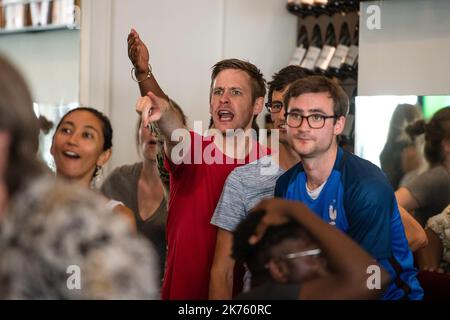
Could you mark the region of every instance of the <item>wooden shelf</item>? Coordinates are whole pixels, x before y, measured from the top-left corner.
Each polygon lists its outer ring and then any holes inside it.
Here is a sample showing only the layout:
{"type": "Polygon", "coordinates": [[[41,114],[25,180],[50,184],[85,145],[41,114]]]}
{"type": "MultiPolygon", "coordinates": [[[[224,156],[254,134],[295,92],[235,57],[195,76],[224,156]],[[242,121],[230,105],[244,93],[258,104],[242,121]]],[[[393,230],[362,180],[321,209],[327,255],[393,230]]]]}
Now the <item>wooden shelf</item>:
{"type": "Polygon", "coordinates": [[[76,24],[71,24],[73,25],[57,25],[35,26],[27,26],[22,28],[16,29],[0,29],[0,35],[16,34],[21,33],[46,32],[44,31],[48,31],[67,30],[80,30],[80,26],[76,24]]]}

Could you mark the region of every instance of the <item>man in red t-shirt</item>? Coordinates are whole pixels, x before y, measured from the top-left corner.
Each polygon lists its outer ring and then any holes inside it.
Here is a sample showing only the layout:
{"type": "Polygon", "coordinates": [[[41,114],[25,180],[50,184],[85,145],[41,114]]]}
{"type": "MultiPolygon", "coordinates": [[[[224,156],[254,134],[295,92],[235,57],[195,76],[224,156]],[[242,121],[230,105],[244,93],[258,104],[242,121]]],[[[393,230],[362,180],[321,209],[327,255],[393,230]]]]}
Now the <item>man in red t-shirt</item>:
{"type": "Polygon", "coordinates": [[[265,154],[264,149],[253,139],[244,139],[237,143],[234,136],[226,134],[226,130],[251,129],[255,117],[262,111],[266,92],[265,81],[260,71],[253,64],[235,59],[229,59],[218,62],[212,69],[209,111],[213,121],[213,127],[219,134],[212,137],[205,137],[189,131],[183,125],[179,114],[169,102],[168,98],[158,84],[149,67],[149,55],[146,47],[135,30],[131,30],[128,39],[128,51],[129,57],[135,68],[135,76],[139,84],[142,97],[138,101],[136,108],[142,113],[144,124],[156,122],[161,133],[165,139],[166,166],[170,174],[170,192],[167,228],[167,240],[168,248],[162,292],[162,299],[208,299],[210,271],[214,254],[217,228],[209,223],[222,191],[224,183],[229,173],[236,167],[257,159],[265,154]],[[172,135],[181,138],[172,142],[172,135]]]}

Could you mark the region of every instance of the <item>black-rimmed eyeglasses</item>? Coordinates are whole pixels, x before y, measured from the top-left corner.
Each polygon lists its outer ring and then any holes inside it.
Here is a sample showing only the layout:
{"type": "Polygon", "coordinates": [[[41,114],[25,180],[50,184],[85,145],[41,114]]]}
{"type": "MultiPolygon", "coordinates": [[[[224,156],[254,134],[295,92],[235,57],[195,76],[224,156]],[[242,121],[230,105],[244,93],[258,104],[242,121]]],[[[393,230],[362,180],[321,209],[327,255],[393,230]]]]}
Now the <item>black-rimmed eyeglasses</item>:
{"type": "Polygon", "coordinates": [[[306,119],[308,124],[310,128],[315,129],[319,129],[323,128],[327,119],[334,119],[338,117],[334,116],[327,116],[320,114],[312,114],[307,116],[303,116],[303,115],[297,112],[287,112],[285,115],[286,119],[286,123],[289,127],[294,128],[298,128],[302,125],[303,121],[303,119],[306,119]]]}
{"type": "MultiPolygon", "coordinates": [[[[277,261],[285,260],[290,260],[300,258],[302,257],[313,256],[313,257],[318,256],[322,253],[321,249],[317,248],[316,248],[308,250],[295,252],[279,256],[279,257],[274,260],[279,260],[277,261]]],[[[267,269],[269,268],[269,263],[268,263],[263,266],[267,269]]]]}
{"type": "Polygon", "coordinates": [[[313,249],[312,249],[304,251],[295,252],[280,256],[280,257],[278,258],[287,260],[294,259],[302,257],[311,256],[317,256],[321,254],[321,249],[317,248],[313,249]]]}
{"type": "Polygon", "coordinates": [[[279,113],[282,109],[284,104],[278,101],[273,101],[275,102],[267,102],[265,105],[266,109],[271,113],[279,113]]]}

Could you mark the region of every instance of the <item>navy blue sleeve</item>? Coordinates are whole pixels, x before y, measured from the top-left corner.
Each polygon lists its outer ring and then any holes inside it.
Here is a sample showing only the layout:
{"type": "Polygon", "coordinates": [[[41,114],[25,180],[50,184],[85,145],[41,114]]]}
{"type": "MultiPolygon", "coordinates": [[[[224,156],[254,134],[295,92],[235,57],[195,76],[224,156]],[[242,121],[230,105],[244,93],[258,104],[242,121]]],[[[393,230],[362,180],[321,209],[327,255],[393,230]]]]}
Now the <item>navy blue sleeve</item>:
{"type": "Polygon", "coordinates": [[[294,166],[284,173],[277,179],[275,187],[274,196],[276,198],[285,198],[286,192],[288,188],[290,180],[291,180],[292,176],[296,174],[297,170],[298,172],[297,166],[294,166]]]}
{"type": "Polygon", "coordinates": [[[274,197],[277,198],[283,198],[283,194],[282,181],[280,179],[281,177],[277,179],[274,192],[274,197]]]}
{"type": "Polygon", "coordinates": [[[349,228],[348,235],[363,247],[370,254],[377,259],[390,258],[392,253],[391,238],[391,218],[394,210],[395,200],[395,196],[391,187],[383,180],[373,177],[368,179],[364,179],[354,183],[346,192],[345,204],[349,228]]]}

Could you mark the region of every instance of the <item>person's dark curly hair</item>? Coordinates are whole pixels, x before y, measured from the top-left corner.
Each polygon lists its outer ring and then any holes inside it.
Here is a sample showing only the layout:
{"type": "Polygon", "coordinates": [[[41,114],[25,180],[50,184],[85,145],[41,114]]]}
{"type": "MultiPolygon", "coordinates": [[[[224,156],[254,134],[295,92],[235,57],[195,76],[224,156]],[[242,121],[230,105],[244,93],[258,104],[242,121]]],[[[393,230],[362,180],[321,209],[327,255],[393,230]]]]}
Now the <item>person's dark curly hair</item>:
{"type": "Polygon", "coordinates": [[[425,157],[432,166],[440,164],[444,162],[445,158],[442,148],[442,142],[445,140],[450,140],[450,106],[448,106],[435,113],[431,120],[426,124],[424,120],[420,120],[412,124],[406,128],[406,132],[413,138],[421,134],[425,133],[425,150],[424,148],[425,157]]]}
{"type": "Polygon", "coordinates": [[[268,261],[272,258],[271,248],[285,240],[290,239],[306,239],[311,242],[311,237],[307,231],[299,224],[296,221],[292,220],[285,224],[278,226],[269,227],[260,241],[254,245],[249,244],[248,240],[254,233],[257,226],[265,214],[265,211],[257,211],[251,213],[239,224],[234,232],[234,237],[232,249],[232,257],[238,262],[245,263],[252,274],[252,286],[256,285],[271,276],[265,266],[268,261]]]}
{"type": "Polygon", "coordinates": [[[272,97],[273,91],[281,91],[285,89],[289,85],[295,81],[302,78],[309,76],[310,74],[305,71],[307,70],[300,67],[301,66],[293,65],[289,65],[273,75],[272,80],[268,84],[269,87],[268,92],[268,102],[272,102],[272,97]]]}
{"type": "Polygon", "coordinates": [[[38,119],[39,120],[40,130],[46,135],[50,132],[54,125],[54,123],[46,118],[46,117],[41,115],[38,119]]]}

